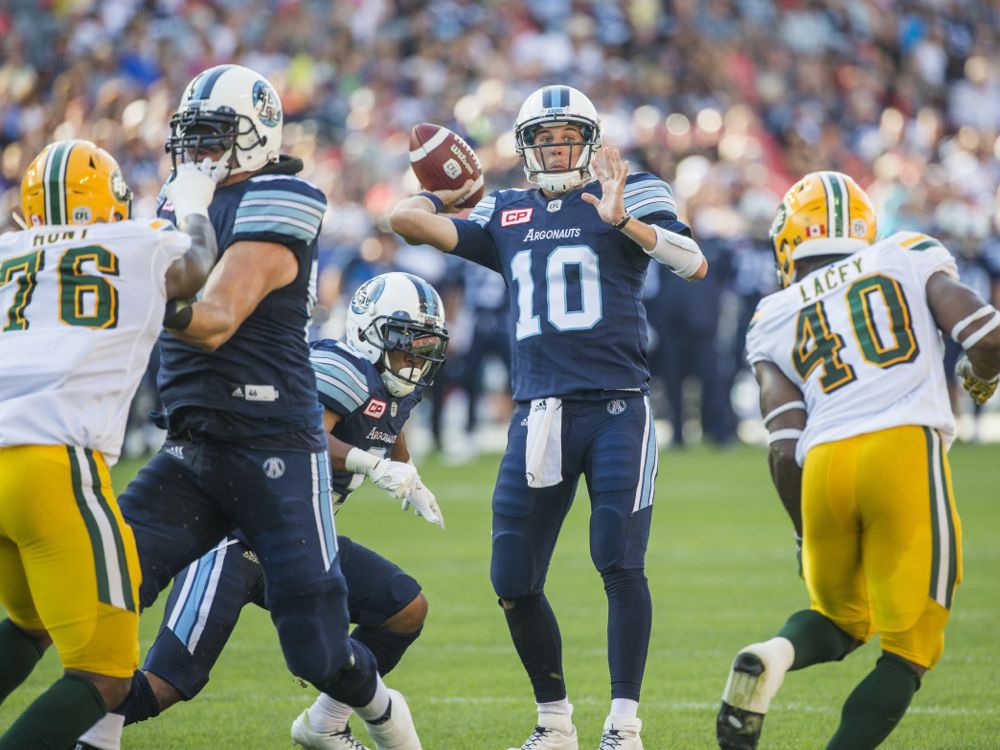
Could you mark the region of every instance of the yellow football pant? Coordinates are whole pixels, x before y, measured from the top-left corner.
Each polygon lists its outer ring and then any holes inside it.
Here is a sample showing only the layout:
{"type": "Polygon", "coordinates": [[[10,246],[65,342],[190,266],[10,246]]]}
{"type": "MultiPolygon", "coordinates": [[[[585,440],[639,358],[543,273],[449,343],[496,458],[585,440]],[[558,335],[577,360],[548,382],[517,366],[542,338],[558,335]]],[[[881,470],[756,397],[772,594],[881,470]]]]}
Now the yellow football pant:
{"type": "Polygon", "coordinates": [[[107,466],[100,452],[64,446],[17,446],[0,448],[0,600],[14,623],[27,630],[45,630],[51,636],[65,668],[82,670],[115,677],[131,677],[138,663],[138,590],[140,571],[133,533],[123,520],[114,496],[107,466]]]}
{"type": "Polygon", "coordinates": [[[954,503],[949,464],[938,432],[919,426],[903,426],[815,446],[806,457],[803,476],[802,505],[804,531],[803,570],[813,609],[823,614],[856,639],[867,642],[877,630],[884,650],[931,669],[943,653],[944,632],[955,588],[961,579],[961,527],[954,503]]]}

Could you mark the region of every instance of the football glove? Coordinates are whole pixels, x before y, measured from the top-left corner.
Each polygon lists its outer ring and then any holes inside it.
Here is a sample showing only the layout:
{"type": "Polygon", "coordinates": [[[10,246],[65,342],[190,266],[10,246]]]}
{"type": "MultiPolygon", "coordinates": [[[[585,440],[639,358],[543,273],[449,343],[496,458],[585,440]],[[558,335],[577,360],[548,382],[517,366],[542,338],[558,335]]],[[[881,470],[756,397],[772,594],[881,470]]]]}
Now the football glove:
{"type": "Polygon", "coordinates": [[[985,404],[995,393],[1000,382],[1000,374],[996,375],[990,379],[984,378],[974,371],[971,361],[964,354],[958,361],[955,369],[956,375],[961,381],[962,387],[979,406],[985,404]]]}
{"type": "Polygon", "coordinates": [[[208,208],[213,198],[216,185],[226,172],[206,158],[201,164],[189,162],[178,164],[174,178],[165,187],[165,194],[172,204],[178,227],[188,216],[196,214],[208,217],[208,208]]]}
{"type": "Polygon", "coordinates": [[[367,472],[368,477],[378,486],[385,490],[398,499],[406,497],[411,493],[418,478],[418,474],[414,466],[410,464],[382,458],[372,469],[367,472]]]}
{"type": "Polygon", "coordinates": [[[403,511],[407,511],[411,505],[415,508],[415,512],[419,516],[443,529],[445,525],[442,513],[432,492],[424,486],[421,480],[418,476],[410,493],[404,498],[401,506],[403,511]]]}

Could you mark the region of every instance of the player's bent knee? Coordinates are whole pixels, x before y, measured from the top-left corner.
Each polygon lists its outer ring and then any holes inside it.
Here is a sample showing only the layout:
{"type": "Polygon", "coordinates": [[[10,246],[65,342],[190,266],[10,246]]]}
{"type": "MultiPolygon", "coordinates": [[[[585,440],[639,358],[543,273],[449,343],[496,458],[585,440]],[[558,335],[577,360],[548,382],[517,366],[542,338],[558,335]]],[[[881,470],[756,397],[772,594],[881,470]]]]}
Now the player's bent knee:
{"type": "Polygon", "coordinates": [[[185,700],[184,696],[170,683],[151,672],[144,671],[145,675],[161,712],[181,701],[185,700]]]}
{"type": "Polygon", "coordinates": [[[118,707],[128,695],[131,685],[132,677],[114,677],[81,670],[67,669],[66,674],[91,682],[99,692],[107,709],[112,710],[118,707]]]}
{"type": "Polygon", "coordinates": [[[329,592],[308,596],[281,598],[269,602],[272,619],[276,627],[287,666],[294,675],[313,684],[324,683],[341,670],[349,668],[352,652],[347,634],[346,607],[344,622],[334,622],[329,613],[340,610],[336,605],[328,606],[327,599],[334,592],[329,592]]]}
{"type": "Polygon", "coordinates": [[[422,593],[418,593],[403,609],[385,620],[380,627],[393,632],[406,634],[416,632],[422,628],[426,618],[429,606],[427,600],[422,593]]]}

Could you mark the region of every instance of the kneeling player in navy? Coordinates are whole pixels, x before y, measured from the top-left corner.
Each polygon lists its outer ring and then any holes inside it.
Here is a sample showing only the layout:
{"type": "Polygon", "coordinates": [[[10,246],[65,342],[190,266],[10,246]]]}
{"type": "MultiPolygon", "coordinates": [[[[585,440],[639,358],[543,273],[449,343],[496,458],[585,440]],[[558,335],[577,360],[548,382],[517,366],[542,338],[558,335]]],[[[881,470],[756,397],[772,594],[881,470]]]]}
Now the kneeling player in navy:
{"type": "MultiPolygon", "coordinates": [[[[432,493],[423,485],[406,449],[403,426],[442,363],[447,339],[441,300],[431,285],[417,276],[392,272],[367,281],[355,294],[348,315],[347,344],[331,340],[313,342],[310,355],[324,412],[332,471],[333,499],[336,511],[367,477],[429,521],[444,528],[444,519],[432,493]]],[[[238,532],[178,574],[166,606],[163,623],[127,702],[119,709],[128,724],[156,716],[176,702],[191,700],[202,690],[245,605],[266,606],[264,573],[246,538],[238,532]]],[[[417,582],[391,561],[339,534],[336,542],[342,571],[347,581],[350,620],[357,625],[351,635],[375,655],[380,675],[388,674],[420,634],[428,606],[417,582]]],[[[352,708],[321,693],[311,708],[304,711],[292,724],[293,743],[314,750],[364,750],[347,725],[352,708]]]]}
{"type": "Polygon", "coordinates": [[[647,324],[640,294],[651,257],[687,280],[701,279],[708,265],[685,224],[679,222],[669,185],[649,173],[630,174],[617,149],[601,162],[591,163],[602,142],[599,117],[589,98],[569,86],[546,86],[528,96],[515,122],[515,140],[529,180],[541,189],[496,191],[479,202],[466,221],[434,215],[452,210],[468,189],[424,194],[403,200],[391,213],[392,228],[410,243],[426,243],[498,271],[511,289],[514,397],[517,403],[493,496],[492,582],[507,620],[512,639],[533,686],[538,709],[537,726],[521,750],[578,750],[563,674],[559,628],[543,588],[559,530],[573,500],[580,474],[586,478],[591,500],[590,555],[603,580],[609,606],[607,633],[612,702],[600,743],[602,750],[642,750],[637,709],[651,626],[651,604],[644,566],[657,464],[657,447],[648,399],[647,324]]]}

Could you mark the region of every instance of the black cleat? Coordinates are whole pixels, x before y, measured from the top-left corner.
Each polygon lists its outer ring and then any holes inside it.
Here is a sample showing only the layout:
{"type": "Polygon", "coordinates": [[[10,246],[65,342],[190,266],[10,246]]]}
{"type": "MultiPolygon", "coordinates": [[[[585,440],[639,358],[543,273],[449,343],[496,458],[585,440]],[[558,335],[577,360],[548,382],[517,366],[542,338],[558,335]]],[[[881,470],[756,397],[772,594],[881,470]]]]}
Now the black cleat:
{"type": "Polygon", "coordinates": [[[717,741],[721,750],[755,750],[761,733],[764,714],[751,711],[739,706],[748,706],[765,668],[763,661],[755,653],[743,652],[737,655],[732,667],[716,722],[717,741]]]}

